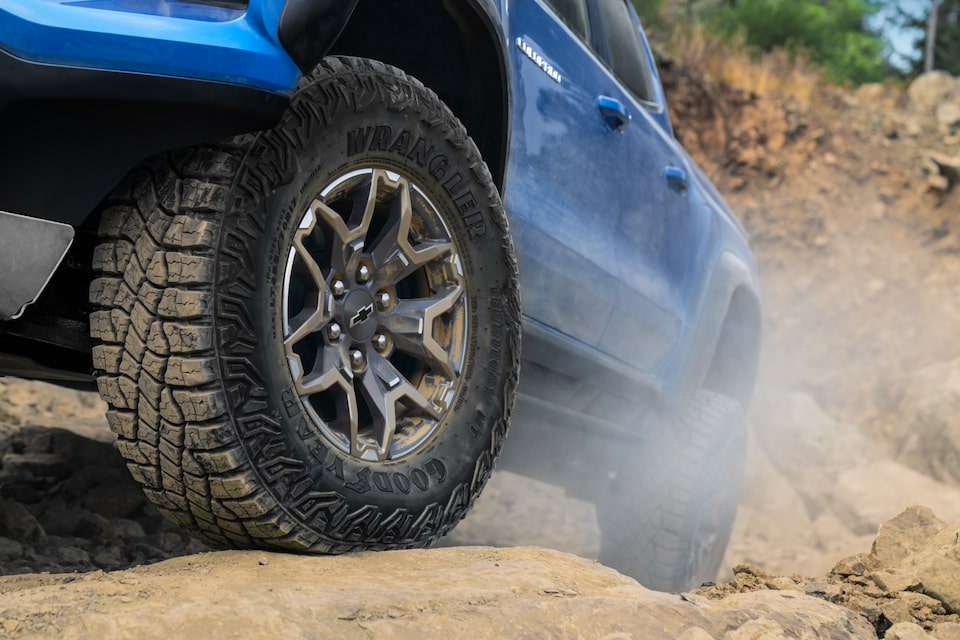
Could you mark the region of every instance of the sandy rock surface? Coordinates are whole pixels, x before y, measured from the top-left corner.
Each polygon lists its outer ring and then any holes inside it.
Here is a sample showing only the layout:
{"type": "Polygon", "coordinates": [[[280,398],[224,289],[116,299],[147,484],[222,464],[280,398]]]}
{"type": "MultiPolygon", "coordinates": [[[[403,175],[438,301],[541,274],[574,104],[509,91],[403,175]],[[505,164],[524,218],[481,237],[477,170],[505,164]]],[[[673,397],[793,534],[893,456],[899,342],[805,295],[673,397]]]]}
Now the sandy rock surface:
{"type": "Polygon", "coordinates": [[[10,637],[68,638],[273,637],[296,638],[334,637],[501,638],[588,637],[631,638],[875,638],[868,622],[850,611],[798,592],[770,591],[739,594],[720,600],[653,592],[603,566],[574,556],[533,548],[466,548],[358,554],[346,557],[302,557],[251,552],[219,552],[186,557],[125,571],[74,576],[37,576],[0,578],[0,624],[10,637]]]}

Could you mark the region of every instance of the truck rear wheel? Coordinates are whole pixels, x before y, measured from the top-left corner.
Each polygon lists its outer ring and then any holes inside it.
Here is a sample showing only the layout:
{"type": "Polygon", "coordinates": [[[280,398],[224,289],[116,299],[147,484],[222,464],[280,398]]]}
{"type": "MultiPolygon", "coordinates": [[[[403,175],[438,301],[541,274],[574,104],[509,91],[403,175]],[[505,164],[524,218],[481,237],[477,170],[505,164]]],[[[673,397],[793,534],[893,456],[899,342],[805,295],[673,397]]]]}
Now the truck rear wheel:
{"type": "Polygon", "coordinates": [[[625,458],[618,466],[614,487],[603,493],[608,498],[597,503],[598,519],[601,531],[600,561],[636,579],[647,588],[663,591],[684,591],[714,580],[722,562],[733,526],[742,489],[746,457],[746,430],[743,413],[737,400],[701,389],[688,403],[670,410],[662,410],[652,419],[642,447],[623,450],[625,458]]]}

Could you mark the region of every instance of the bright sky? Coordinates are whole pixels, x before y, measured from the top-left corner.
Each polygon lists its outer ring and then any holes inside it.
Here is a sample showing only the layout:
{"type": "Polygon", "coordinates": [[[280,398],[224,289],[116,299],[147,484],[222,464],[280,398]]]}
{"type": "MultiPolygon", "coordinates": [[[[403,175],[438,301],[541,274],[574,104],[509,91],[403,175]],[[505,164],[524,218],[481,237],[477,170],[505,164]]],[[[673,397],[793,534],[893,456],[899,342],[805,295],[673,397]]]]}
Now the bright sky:
{"type": "MultiPolygon", "coordinates": [[[[884,35],[890,43],[893,51],[891,58],[892,63],[906,70],[908,64],[903,55],[914,52],[914,42],[921,35],[920,31],[904,29],[894,23],[895,10],[883,10],[873,17],[872,22],[880,27],[884,35]]],[[[932,0],[901,0],[895,4],[899,8],[917,16],[926,15],[932,0]]]]}

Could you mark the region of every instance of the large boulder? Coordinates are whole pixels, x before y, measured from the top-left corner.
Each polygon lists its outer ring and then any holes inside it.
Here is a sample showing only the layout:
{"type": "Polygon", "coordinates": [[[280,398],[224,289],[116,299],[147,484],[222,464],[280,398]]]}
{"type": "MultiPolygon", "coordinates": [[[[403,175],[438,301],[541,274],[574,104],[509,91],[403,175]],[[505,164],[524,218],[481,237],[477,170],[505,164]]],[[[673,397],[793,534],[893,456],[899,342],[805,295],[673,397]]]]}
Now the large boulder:
{"type": "MultiPolygon", "coordinates": [[[[836,492],[838,478],[853,467],[873,462],[884,457],[883,447],[868,438],[855,426],[838,421],[827,415],[810,395],[764,388],[757,397],[753,413],[758,443],[775,469],[789,480],[804,501],[811,519],[816,519],[821,513],[835,511],[835,505],[844,498],[836,492]]],[[[846,518],[850,507],[844,504],[840,510],[846,518]]],[[[856,517],[848,524],[855,526],[861,524],[856,517]]],[[[869,533],[873,532],[880,521],[871,524],[869,533]]]]}
{"type": "Polygon", "coordinates": [[[936,518],[931,511],[922,506],[907,510],[880,530],[871,555],[884,565],[904,576],[910,576],[916,585],[915,590],[935,599],[951,614],[960,614],[960,524],[948,525],[936,518]]]}
{"type": "Polygon", "coordinates": [[[156,638],[182,637],[387,638],[658,638],[711,639],[785,638],[876,639],[876,635],[865,619],[851,611],[796,591],[770,591],[738,594],[718,600],[696,596],[652,592],[608,568],[574,556],[532,548],[497,549],[474,547],[358,554],[338,557],[307,557],[256,552],[222,552],[175,559],[122,572],[66,576],[0,577],[0,627],[15,636],[58,639],[119,637],[156,638]]]}
{"type": "Polygon", "coordinates": [[[934,71],[920,75],[908,88],[909,106],[912,111],[926,118],[934,116],[935,111],[940,104],[960,97],[960,79],[956,78],[945,72],[939,71],[934,71]]]}
{"type": "Polygon", "coordinates": [[[953,360],[926,367],[915,374],[907,387],[897,413],[900,417],[891,434],[895,455],[902,462],[938,480],[954,484],[960,484],[960,360],[953,360]]]}
{"type": "Polygon", "coordinates": [[[938,105],[935,113],[938,126],[945,135],[950,135],[955,134],[960,126],[960,99],[954,99],[956,100],[943,102],[938,105]]]}

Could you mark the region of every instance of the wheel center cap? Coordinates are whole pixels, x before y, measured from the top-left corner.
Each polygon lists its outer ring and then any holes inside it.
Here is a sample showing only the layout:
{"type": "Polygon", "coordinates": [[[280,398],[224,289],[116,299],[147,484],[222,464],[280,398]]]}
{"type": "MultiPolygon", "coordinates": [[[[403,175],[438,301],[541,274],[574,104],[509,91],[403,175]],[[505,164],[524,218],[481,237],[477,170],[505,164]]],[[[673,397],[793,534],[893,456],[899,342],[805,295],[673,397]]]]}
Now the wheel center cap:
{"type": "Polygon", "coordinates": [[[378,319],[373,298],[368,291],[361,289],[349,294],[343,304],[344,322],[348,332],[355,341],[367,341],[373,336],[378,325],[378,319]]]}

